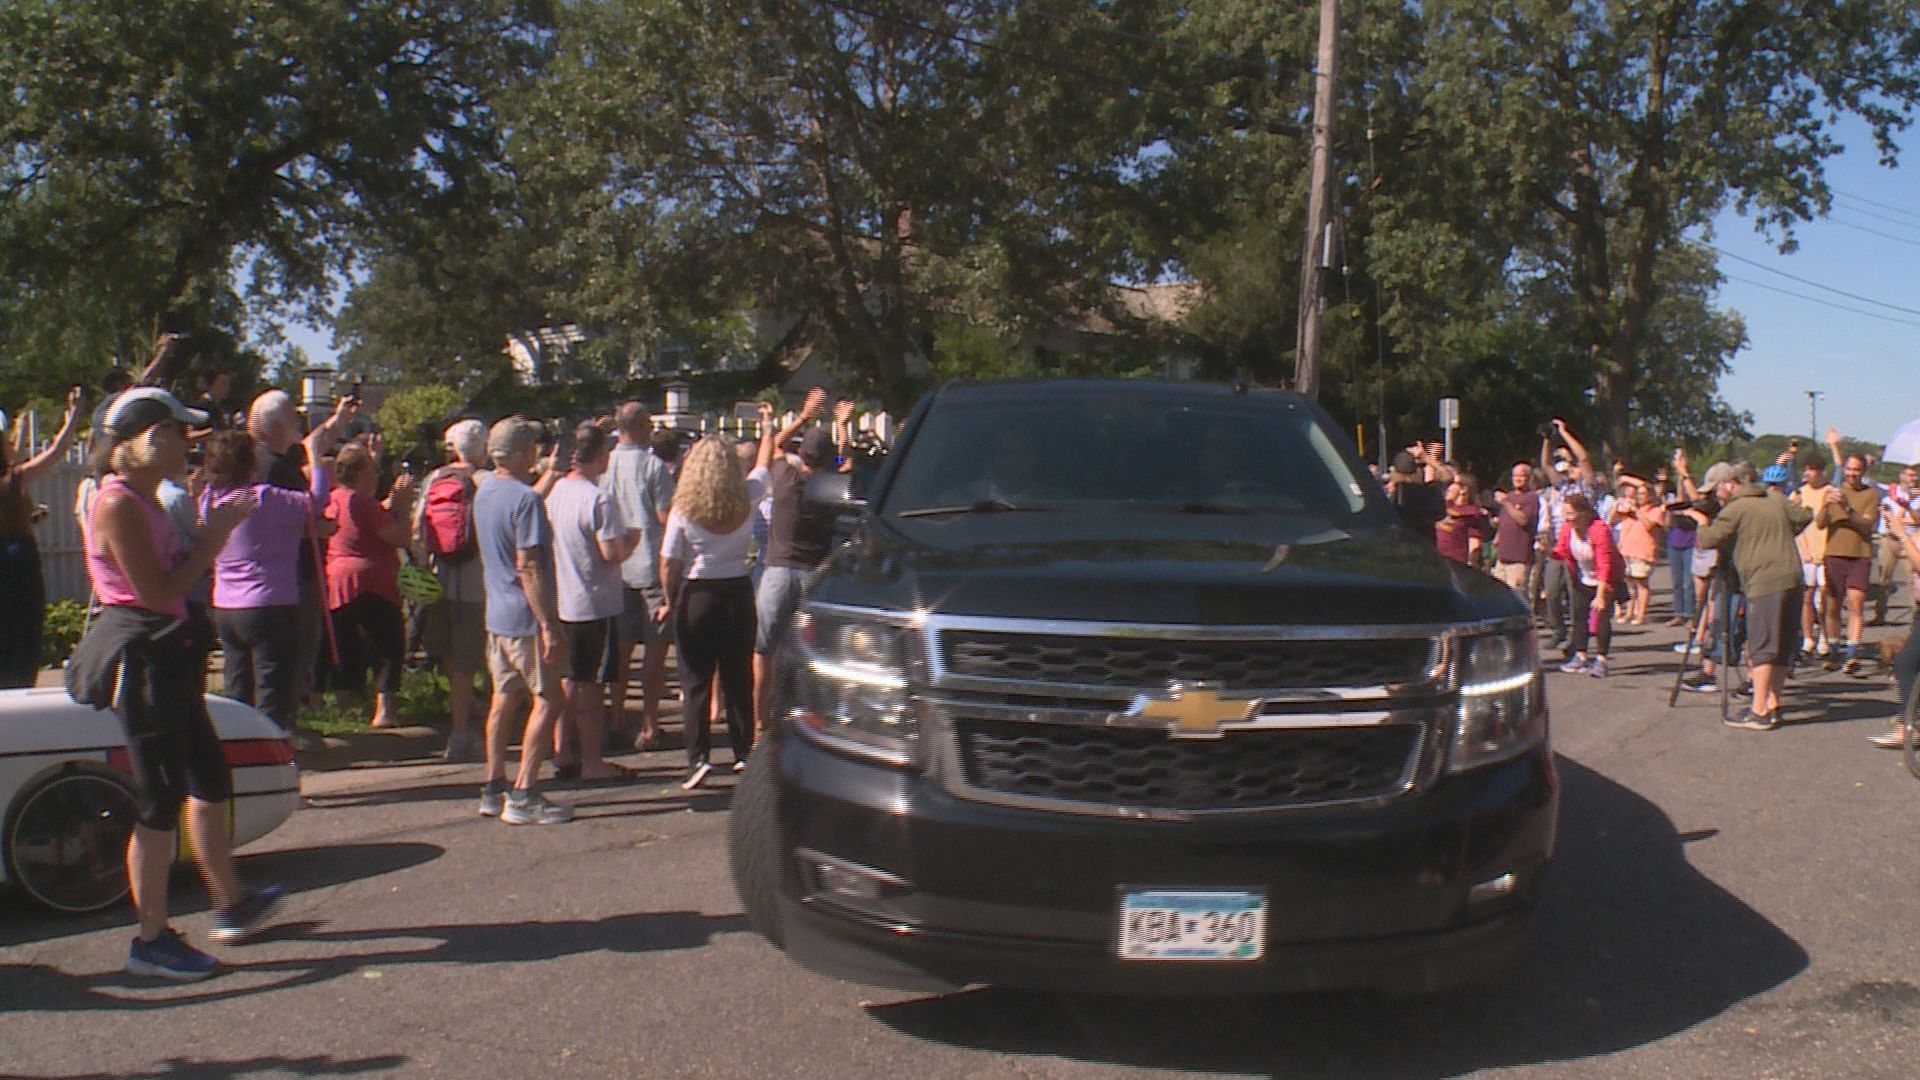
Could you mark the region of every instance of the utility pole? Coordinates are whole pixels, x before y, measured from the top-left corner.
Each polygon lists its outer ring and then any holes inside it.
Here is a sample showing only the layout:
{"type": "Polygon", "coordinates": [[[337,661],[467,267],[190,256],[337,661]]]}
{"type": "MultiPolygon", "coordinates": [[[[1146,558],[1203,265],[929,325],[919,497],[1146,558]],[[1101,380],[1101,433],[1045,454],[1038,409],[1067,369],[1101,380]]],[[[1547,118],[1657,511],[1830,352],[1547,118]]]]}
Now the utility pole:
{"type": "Polygon", "coordinates": [[[1804,390],[1809,402],[1810,420],[1810,438],[1815,446],[1821,441],[1817,422],[1817,402],[1819,398],[1824,397],[1824,393],[1813,389],[1804,390]]]}
{"type": "Polygon", "coordinates": [[[1321,0],[1312,130],[1310,181],[1299,302],[1295,389],[1311,398],[1317,398],[1320,380],[1325,266],[1330,265],[1330,214],[1332,163],[1332,131],[1334,122],[1338,31],[1338,0],[1321,0]]]}

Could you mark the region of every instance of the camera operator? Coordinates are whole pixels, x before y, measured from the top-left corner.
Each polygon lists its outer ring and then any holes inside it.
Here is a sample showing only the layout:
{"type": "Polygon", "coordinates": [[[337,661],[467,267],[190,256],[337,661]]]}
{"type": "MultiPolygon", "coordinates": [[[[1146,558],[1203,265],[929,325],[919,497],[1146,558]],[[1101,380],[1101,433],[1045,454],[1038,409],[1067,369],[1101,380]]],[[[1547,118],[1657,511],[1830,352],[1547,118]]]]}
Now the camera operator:
{"type": "Polygon", "coordinates": [[[1700,508],[1687,511],[1697,523],[1697,542],[1701,548],[1728,552],[1746,595],[1748,650],[1754,688],[1752,705],[1743,716],[1728,725],[1749,730],[1770,730],[1779,723],[1780,694],[1796,637],[1802,584],[1795,535],[1812,520],[1812,515],[1777,491],[1759,486],[1751,462],[1735,463],[1731,475],[1714,489],[1723,502],[1719,514],[1711,518],[1700,508]]]}
{"type": "Polygon", "coordinates": [[[1432,472],[1450,473],[1440,461],[1437,449],[1415,445],[1396,454],[1392,461],[1386,484],[1386,492],[1405,528],[1429,544],[1435,544],[1435,527],[1446,518],[1445,488],[1446,474],[1433,483],[1432,472]]]}

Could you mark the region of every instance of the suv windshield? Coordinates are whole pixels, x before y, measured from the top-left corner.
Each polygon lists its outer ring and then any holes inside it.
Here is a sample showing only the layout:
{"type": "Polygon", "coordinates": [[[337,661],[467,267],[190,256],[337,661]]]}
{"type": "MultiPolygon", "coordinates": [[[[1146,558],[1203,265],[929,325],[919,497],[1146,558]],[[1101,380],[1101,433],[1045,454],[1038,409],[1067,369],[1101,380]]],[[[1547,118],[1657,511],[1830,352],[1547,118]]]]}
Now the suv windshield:
{"type": "Polygon", "coordinates": [[[1341,522],[1367,510],[1366,478],[1355,472],[1310,408],[1269,394],[1181,397],[1178,388],[1129,387],[1121,391],[1075,387],[1071,395],[1050,388],[1038,393],[1014,385],[971,389],[942,399],[927,413],[885,497],[884,513],[918,515],[947,512],[1106,507],[1145,511],[1240,514],[1297,513],[1341,522]]]}

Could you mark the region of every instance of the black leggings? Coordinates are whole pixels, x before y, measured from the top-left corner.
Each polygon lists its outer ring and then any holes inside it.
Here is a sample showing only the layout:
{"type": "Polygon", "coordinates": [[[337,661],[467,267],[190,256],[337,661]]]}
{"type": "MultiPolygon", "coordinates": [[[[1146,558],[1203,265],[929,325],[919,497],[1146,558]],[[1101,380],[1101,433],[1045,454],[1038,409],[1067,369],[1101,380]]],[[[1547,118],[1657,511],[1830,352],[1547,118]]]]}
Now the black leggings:
{"type": "Polygon", "coordinates": [[[752,745],[752,653],[756,632],[755,600],[750,577],[686,581],[679,596],[676,623],[683,697],[682,712],[688,764],[692,766],[707,760],[710,752],[709,707],[716,672],[724,690],[726,723],[735,760],[744,760],[752,745]]]}
{"type": "Polygon", "coordinates": [[[180,810],[187,795],[207,803],[224,803],[232,797],[231,771],[205,702],[206,660],[214,637],[213,626],[203,609],[190,605],[189,618],[160,642],[144,642],[125,651],[119,716],[128,739],[129,758],[138,791],[136,821],[150,829],[168,833],[177,829],[180,810]]]}
{"type": "Polygon", "coordinates": [[[1612,632],[1612,606],[1611,602],[1598,612],[1598,631],[1590,631],[1589,622],[1595,614],[1591,606],[1597,594],[1597,588],[1581,582],[1577,574],[1568,573],[1569,585],[1572,596],[1571,624],[1568,650],[1570,655],[1586,652],[1590,632],[1594,635],[1594,655],[1605,656],[1609,650],[1612,632]]]}
{"type": "Polygon", "coordinates": [[[397,693],[404,661],[405,635],[404,617],[398,605],[383,597],[369,593],[359,596],[331,613],[339,649],[339,664],[332,670],[331,685],[338,691],[357,692],[365,687],[368,670],[372,670],[377,693],[397,693]]]}
{"type": "Polygon", "coordinates": [[[285,731],[292,732],[296,711],[296,668],[300,658],[299,606],[295,605],[215,610],[214,615],[223,653],[223,686],[225,695],[257,707],[285,731]]]}
{"type": "Polygon", "coordinates": [[[41,560],[35,539],[30,536],[0,538],[0,582],[6,582],[0,590],[0,688],[33,687],[42,659],[42,634],[46,608],[41,560]]]}

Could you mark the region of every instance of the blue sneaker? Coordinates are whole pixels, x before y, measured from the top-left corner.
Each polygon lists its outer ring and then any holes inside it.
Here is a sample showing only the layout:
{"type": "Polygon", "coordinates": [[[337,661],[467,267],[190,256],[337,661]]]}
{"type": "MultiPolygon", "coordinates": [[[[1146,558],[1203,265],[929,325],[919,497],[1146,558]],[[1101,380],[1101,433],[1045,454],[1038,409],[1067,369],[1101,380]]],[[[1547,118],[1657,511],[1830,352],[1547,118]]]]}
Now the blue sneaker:
{"type": "Polygon", "coordinates": [[[266,925],[267,921],[284,900],[285,891],[280,885],[268,885],[259,889],[251,890],[239,902],[228,908],[217,910],[214,915],[214,925],[208,935],[212,941],[224,944],[239,944],[249,939],[266,925]]]}
{"type": "Polygon", "coordinates": [[[215,973],[220,965],[215,958],[189,945],[172,928],[167,928],[151,941],[143,941],[136,937],[130,947],[125,969],[129,974],[163,978],[185,982],[203,979],[215,973]]]}

